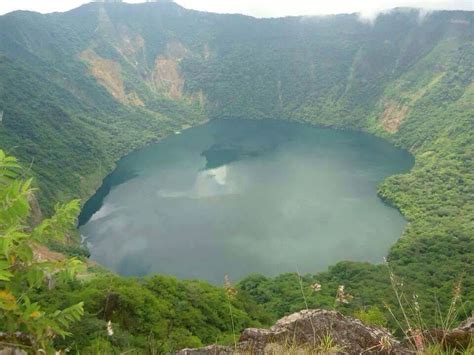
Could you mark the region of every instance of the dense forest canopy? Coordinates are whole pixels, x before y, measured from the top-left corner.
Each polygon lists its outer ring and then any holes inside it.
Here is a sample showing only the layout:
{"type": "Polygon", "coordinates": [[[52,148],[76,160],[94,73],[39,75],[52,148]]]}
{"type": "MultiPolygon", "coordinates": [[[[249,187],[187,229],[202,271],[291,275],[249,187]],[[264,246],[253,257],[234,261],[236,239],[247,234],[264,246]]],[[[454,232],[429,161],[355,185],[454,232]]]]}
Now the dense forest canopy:
{"type": "MultiPolygon", "coordinates": [[[[0,18],[0,148],[19,158],[28,175],[34,176],[43,215],[52,215],[55,201],[66,202],[74,198],[88,199],[119,158],[134,149],[161,138],[177,130],[213,119],[283,119],[333,127],[362,130],[381,136],[413,153],[416,163],[410,173],[388,178],[379,187],[380,196],[401,211],[410,224],[386,257],[394,274],[402,277],[407,294],[417,293],[427,323],[434,324],[450,305],[453,290],[460,283],[464,302],[458,319],[467,316],[474,306],[474,11],[438,11],[426,14],[414,9],[397,9],[380,15],[371,23],[361,22],[356,15],[259,19],[238,15],[220,15],[187,10],[175,4],[158,2],[137,5],[92,3],[68,12],[43,15],[30,12],[13,12],[0,18]]],[[[32,291],[31,300],[51,309],[65,309],[85,300],[85,315],[75,328],[73,343],[81,349],[95,346],[142,347],[152,344],[162,351],[229,339],[232,329],[223,315],[229,303],[221,289],[196,281],[181,281],[161,276],[131,281],[99,271],[94,281],[78,280],[63,283],[50,292],[32,291]],[[100,333],[109,319],[119,327],[120,341],[110,344],[100,333]],[[102,304],[112,296],[118,301],[109,315],[102,304]],[[148,337],[163,338],[165,333],[168,341],[157,344],[148,337]]],[[[305,307],[301,289],[311,292],[310,284],[322,283],[322,293],[306,297],[311,307],[332,307],[338,285],[345,285],[354,300],[340,308],[348,314],[383,313],[377,320],[385,325],[390,316],[383,305],[397,302],[391,295],[389,271],[385,265],[343,262],[320,274],[302,276],[287,274],[274,278],[252,275],[237,284],[240,299],[232,300],[238,329],[255,324],[268,324],[276,317],[305,307]]],[[[79,247],[49,243],[50,247],[82,258],[85,253],[79,247]]]]}

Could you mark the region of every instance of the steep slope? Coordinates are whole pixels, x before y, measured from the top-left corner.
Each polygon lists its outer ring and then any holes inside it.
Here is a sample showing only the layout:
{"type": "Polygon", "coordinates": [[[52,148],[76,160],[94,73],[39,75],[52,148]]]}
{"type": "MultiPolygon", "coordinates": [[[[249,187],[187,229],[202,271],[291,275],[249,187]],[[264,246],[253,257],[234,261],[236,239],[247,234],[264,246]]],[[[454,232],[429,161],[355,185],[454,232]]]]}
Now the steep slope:
{"type": "Polygon", "coordinates": [[[117,50],[126,49],[128,39],[118,36],[121,43],[108,40],[115,35],[110,33],[101,7],[92,4],[72,13],[47,15],[24,12],[13,13],[2,17],[0,23],[0,69],[1,73],[0,108],[4,114],[0,129],[0,139],[3,148],[20,157],[27,163],[33,162],[33,172],[38,178],[42,193],[41,204],[49,209],[55,199],[66,200],[76,196],[89,196],[99,184],[104,175],[112,169],[114,161],[129,151],[150,141],[164,136],[186,124],[199,122],[205,119],[199,107],[185,102],[177,102],[152,86],[152,81],[142,80],[141,76],[128,80],[127,63],[117,50]],[[105,52],[115,50],[113,59],[95,53],[100,51],[97,47],[105,52]],[[150,103],[146,108],[142,101],[150,103]]]}
{"type": "MultiPolygon", "coordinates": [[[[0,17],[0,112],[4,113],[0,127],[0,146],[29,164],[41,187],[41,203],[49,210],[53,200],[89,197],[116,160],[131,150],[179,129],[211,119],[236,118],[293,120],[342,128],[360,129],[382,136],[415,154],[416,164],[409,174],[389,178],[380,187],[380,195],[401,210],[409,222],[407,230],[388,256],[395,273],[405,276],[409,293],[422,291],[421,301],[434,321],[435,313],[433,299],[437,297],[443,310],[449,306],[452,286],[462,277],[467,313],[474,305],[474,70],[473,12],[441,11],[422,16],[418,10],[400,9],[381,15],[372,24],[360,22],[356,14],[309,18],[258,19],[237,15],[220,15],[186,10],[174,3],[152,3],[136,5],[92,3],[63,14],[42,15],[26,12],[16,12],[0,17]]],[[[326,273],[306,276],[303,283],[324,282],[327,286],[318,298],[310,298],[311,306],[332,306],[337,285],[343,283],[356,298],[345,310],[349,312],[389,299],[389,276],[384,266],[341,262],[326,273]]],[[[255,277],[244,280],[239,286],[277,316],[303,307],[298,277],[283,275],[274,279],[255,277]]]]}
{"type": "MultiPolygon", "coordinates": [[[[93,3],[64,14],[41,15],[27,12],[12,13],[1,18],[2,94],[1,106],[4,116],[1,133],[4,148],[16,147],[15,153],[26,160],[35,159],[33,168],[51,197],[87,196],[116,159],[134,147],[159,137],[182,124],[210,118],[283,118],[344,127],[365,128],[375,125],[367,118],[380,123],[390,132],[396,132],[408,111],[431,87],[420,88],[411,94],[413,101],[403,105],[398,97],[390,97],[389,85],[411,74],[410,86],[437,85],[435,81],[425,82],[434,71],[413,69],[415,65],[422,67],[427,55],[438,50],[442,63],[435,70],[433,79],[441,80],[443,73],[459,70],[450,64],[464,45],[468,51],[472,14],[464,12],[439,12],[422,19],[416,10],[401,10],[380,16],[373,25],[361,23],[356,15],[262,20],[236,15],[217,15],[186,10],[173,3],[158,3],[135,5],[93,3]],[[71,160],[80,165],[63,174],[63,181],[55,181],[52,164],[71,160]],[[69,129],[60,133],[47,132],[62,127],[53,127],[59,121],[71,120],[69,129]],[[38,137],[20,137],[34,131],[38,137]],[[89,141],[74,143],[78,136],[89,141]],[[63,155],[53,159],[46,158],[52,154],[63,155]],[[43,150],[44,142],[48,142],[48,151],[43,150]],[[27,151],[25,138],[32,147],[27,151]]],[[[460,93],[468,84],[465,71],[461,84],[460,93]]],[[[410,142],[409,148],[418,142],[410,142]]]]}

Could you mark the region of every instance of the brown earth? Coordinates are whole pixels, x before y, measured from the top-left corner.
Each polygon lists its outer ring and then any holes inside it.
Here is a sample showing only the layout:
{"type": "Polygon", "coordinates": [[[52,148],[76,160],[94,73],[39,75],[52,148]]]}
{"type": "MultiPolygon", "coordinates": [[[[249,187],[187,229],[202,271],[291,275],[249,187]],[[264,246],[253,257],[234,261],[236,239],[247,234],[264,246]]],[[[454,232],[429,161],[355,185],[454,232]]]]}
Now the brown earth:
{"type": "Polygon", "coordinates": [[[52,251],[50,249],[43,245],[36,244],[32,247],[35,260],[39,262],[52,261],[61,261],[67,258],[65,255],[61,253],[52,251]]]}
{"type": "Polygon", "coordinates": [[[177,60],[164,58],[165,57],[158,57],[155,63],[155,67],[153,75],[153,81],[158,91],[163,92],[171,98],[177,100],[182,98],[183,94],[184,83],[184,79],[181,74],[177,60]]]}
{"type": "Polygon", "coordinates": [[[409,112],[409,107],[413,105],[431,91],[434,86],[445,76],[446,72],[437,72],[426,85],[413,91],[399,89],[401,93],[399,98],[408,104],[402,104],[394,100],[390,100],[384,99],[385,103],[384,110],[380,119],[385,130],[391,133],[397,132],[401,124],[407,116],[409,112]]]}
{"type": "Polygon", "coordinates": [[[145,46],[145,42],[143,38],[138,34],[131,34],[127,29],[122,29],[120,36],[120,45],[118,49],[123,56],[130,57],[135,55],[143,50],[145,46]]]}
{"type": "Polygon", "coordinates": [[[391,133],[397,132],[400,125],[407,115],[409,110],[408,106],[403,105],[395,103],[393,100],[385,104],[385,108],[381,118],[382,123],[385,130],[391,133]]]}
{"type": "Polygon", "coordinates": [[[92,49],[88,49],[80,54],[80,58],[89,65],[92,74],[100,84],[104,86],[107,90],[114,98],[123,103],[127,103],[127,97],[125,92],[122,74],[122,70],[120,64],[111,60],[102,58],[95,53],[92,49]]]}

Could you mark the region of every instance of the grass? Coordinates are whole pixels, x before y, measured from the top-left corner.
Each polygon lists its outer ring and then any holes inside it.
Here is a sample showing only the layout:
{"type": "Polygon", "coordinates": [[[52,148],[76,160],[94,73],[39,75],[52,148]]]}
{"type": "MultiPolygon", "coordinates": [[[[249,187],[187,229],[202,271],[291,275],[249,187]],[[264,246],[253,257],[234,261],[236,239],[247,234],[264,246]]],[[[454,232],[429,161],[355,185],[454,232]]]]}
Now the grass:
{"type": "MultiPolygon", "coordinates": [[[[402,318],[398,319],[390,306],[385,305],[394,318],[403,335],[402,343],[406,345],[408,353],[419,355],[461,355],[474,354],[474,342],[473,338],[468,345],[456,344],[449,344],[446,337],[454,327],[462,309],[461,290],[461,280],[456,284],[450,306],[443,316],[439,305],[437,318],[441,328],[441,339],[432,335],[424,320],[419,304],[417,294],[412,294],[410,298],[405,291],[403,281],[397,277],[387,263],[392,289],[396,297],[402,318]]],[[[312,319],[310,319],[313,335],[313,344],[298,344],[295,332],[292,337],[287,337],[282,344],[268,344],[264,351],[269,354],[300,354],[304,355],[315,354],[332,354],[345,353],[346,348],[338,344],[332,335],[328,332],[322,336],[318,336],[312,319]]],[[[366,349],[361,353],[377,351],[390,351],[393,345],[389,337],[383,336],[377,345],[366,349]]],[[[352,296],[344,292],[344,286],[340,285],[337,290],[334,305],[334,309],[341,304],[346,304],[352,302],[352,296]]],[[[305,305],[305,309],[309,311],[307,296],[305,292],[302,276],[297,272],[299,288],[305,305]]],[[[314,292],[318,292],[322,289],[320,284],[316,283],[310,286],[314,292]]]]}
{"type": "Polygon", "coordinates": [[[461,281],[458,281],[453,291],[453,296],[448,311],[443,315],[438,303],[437,316],[440,327],[441,338],[434,335],[433,330],[427,326],[418,302],[418,295],[414,293],[409,297],[405,291],[403,282],[396,276],[388,263],[386,263],[389,272],[391,285],[394,292],[402,315],[402,319],[398,319],[390,306],[386,305],[387,308],[399,327],[414,354],[424,355],[428,355],[474,354],[474,342],[472,338],[468,345],[458,343],[454,344],[450,344],[448,340],[448,334],[453,329],[462,307],[461,290],[461,281]]]}

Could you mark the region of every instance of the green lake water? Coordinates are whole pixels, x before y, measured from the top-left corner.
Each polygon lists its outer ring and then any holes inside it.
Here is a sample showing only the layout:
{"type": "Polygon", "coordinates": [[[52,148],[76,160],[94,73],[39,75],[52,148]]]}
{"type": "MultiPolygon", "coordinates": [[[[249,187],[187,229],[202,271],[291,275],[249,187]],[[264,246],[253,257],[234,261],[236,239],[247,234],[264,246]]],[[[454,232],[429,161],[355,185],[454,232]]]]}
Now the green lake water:
{"type": "Polygon", "coordinates": [[[92,259],[124,275],[169,274],[184,278],[204,279],[220,284],[227,273],[234,281],[251,273],[262,273],[269,276],[285,272],[317,272],[341,260],[381,262],[392,244],[400,237],[406,223],[398,211],[382,202],[377,195],[377,186],[385,177],[408,171],[414,163],[409,154],[378,138],[362,133],[329,129],[278,121],[216,120],[202,126],[191,128],[131,154],[120,160],[115,171],[105,179],[103,185],[85,206],[80,217],[80,231],[89,247],[92,259]]]}

